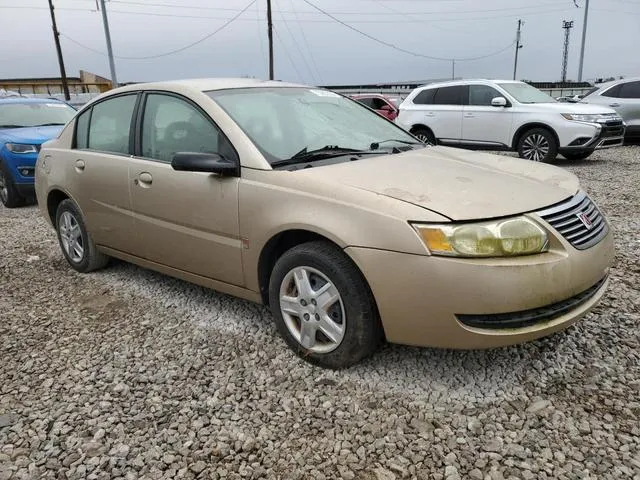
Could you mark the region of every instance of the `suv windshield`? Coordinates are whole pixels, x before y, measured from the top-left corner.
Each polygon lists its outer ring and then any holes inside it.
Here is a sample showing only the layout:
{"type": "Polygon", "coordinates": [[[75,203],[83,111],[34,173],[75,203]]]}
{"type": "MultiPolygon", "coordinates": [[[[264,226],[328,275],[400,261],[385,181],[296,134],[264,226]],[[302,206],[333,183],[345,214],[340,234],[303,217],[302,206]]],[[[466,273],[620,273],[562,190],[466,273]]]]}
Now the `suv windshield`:
{"type": "Polygon", "coordinates": [[[409,144],[421,145],[416,139],[400,128],[355,101],[326,90],[299,87],[257,87],[205,92],[222,107],[259,149],[270,163],[278,163],[309,152],[331,149],[335,152],[343,151],[376,151],[389,153],[379,149],[394,148],[409,144]]]}
{"type": "Polygon", "coordinates": [[[539,103],[556,103],[557,101],[552,97],[538,89],[526,83],[521,82],[519,83],[499,83],[498,85],[504,89],[519,102],[524,104],[539,103]]]}
{"type": "Polygon", "coordinates": [[[12,103],[0,104],[0,128],[11,128],[30,127],[48,125],[64,125],[73,117],[76,112],[73,108],[66,104],[59,102],[26,102],[22,103],[18,102],[12,103]]]}

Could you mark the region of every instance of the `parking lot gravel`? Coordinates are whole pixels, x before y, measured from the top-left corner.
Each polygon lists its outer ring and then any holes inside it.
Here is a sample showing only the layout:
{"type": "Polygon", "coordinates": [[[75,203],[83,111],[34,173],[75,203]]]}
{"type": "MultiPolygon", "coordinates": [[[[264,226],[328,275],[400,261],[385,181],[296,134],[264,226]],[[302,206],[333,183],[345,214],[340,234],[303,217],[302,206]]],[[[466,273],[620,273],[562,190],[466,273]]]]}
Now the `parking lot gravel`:
{"type": "Polygon", "coordinates": [[[10,211],[0,206],[0,480],[33,478],[68,479],[250,478],[387,480],[404,478],[445,479],[640,479],[640,146],[596,152],[590,159],[578,162],[559,161],[559,165],[576,173],[613,225],[617,250],[609,289],[596,309],[570,330],[528,344],[488,351],[454,351],[388,346],[363,363],[344,371],[328,371],[313,367],[293,355],[277,335],[268,309],[123,263],[86,275],[77,274],[65,264],[54,234],[34,206],[10,211]]]}

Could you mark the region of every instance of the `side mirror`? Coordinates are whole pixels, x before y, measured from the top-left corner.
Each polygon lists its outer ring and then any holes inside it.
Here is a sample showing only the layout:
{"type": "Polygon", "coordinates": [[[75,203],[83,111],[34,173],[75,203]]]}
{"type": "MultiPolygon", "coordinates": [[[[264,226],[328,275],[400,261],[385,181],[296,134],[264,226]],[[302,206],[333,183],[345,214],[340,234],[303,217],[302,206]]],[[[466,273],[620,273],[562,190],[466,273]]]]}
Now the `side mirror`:
{"type": "Polygon", "coordinates": [[[238,165],[231,160],[227,159],[220,155],[215,153],[185,152],[178,152],[173,157],[171,164],[173,169],[177,171],[202,172],[216,174],[222,176],[237,176],[238,172],[238,165]]]}
{"type": "Polygon", "coordinates": [[[492,99],[491,104],[494,107],[506,107],[507,105],[507,100],[503,97],[496,97],[492,99]]]}

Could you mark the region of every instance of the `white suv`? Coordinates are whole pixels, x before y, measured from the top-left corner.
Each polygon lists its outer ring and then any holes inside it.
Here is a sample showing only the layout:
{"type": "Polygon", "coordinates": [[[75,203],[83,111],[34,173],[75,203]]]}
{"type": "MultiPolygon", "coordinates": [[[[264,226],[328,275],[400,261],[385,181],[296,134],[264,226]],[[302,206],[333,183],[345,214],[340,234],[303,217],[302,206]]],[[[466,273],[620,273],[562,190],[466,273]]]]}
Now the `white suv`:
{"type": "Polygon", "coordinates": [[[559,153],[568,159],[575,160],[587,158],[595,149],[622,145],[625,127],[621,117],[612,109],[602,106],[558,102],[547,94],[523,82],[503,80],[466,80],[431,84],[417,88],[402,102],[396,122],[424,142],[478,149],[501,150],[516,150],[522,158],[537,161],[552,162],[559,153]]]}

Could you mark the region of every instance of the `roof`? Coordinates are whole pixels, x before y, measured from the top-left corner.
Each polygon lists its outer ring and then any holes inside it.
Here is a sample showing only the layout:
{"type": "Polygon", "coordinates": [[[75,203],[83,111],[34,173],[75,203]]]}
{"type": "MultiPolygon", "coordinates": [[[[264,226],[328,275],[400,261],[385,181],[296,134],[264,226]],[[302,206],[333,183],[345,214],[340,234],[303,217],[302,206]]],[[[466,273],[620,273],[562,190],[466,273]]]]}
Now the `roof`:
{"type": "Polygon", "coordinates": [[[133,84],[116,90],[129,90],[148,89],[174,87],[179,86],[202,92],[216,90],[239,88],[278,87],[300,87],[309,88],[307,85],[297,84],[278,81],[249,78],[196,78],[194,79],[187,79],[168,81],[133,84]]]}
{"type": "Polygon", "coordinates": [[[57,99],[49,98],[41,98],[19,97],[5,97],[7,98],[0,97],[0,104],[12,104],[35,103],[66,103],[57,99]]]}

